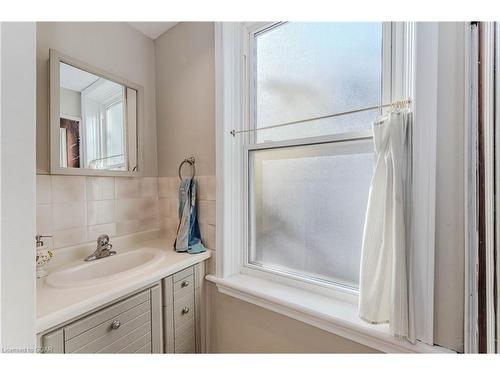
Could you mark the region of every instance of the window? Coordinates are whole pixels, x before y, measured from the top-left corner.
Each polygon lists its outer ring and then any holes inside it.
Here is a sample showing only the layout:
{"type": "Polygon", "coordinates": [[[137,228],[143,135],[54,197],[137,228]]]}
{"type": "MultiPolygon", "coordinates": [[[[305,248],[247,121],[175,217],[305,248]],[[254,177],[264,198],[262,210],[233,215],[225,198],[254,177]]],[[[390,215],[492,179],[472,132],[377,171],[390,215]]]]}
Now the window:
{"type": "Polygon", "coordinates": [[[85,164],[88,168],[95,169],[123,170],[127,170],[126,159],[126,147],[125,110],[127,106],[127,102],[125,88],[121,85],[111,81],[102,79],[99,79],[82,91],[81,99],[84,116],[84,134],[83,139],[85,146],[85,164]]]}
{"type": "MultiPolygon", "coordinates": [[[[332,108],[317,107],[309,113],[295,112],[302,102],[275,101],[269,109],[285,119],[258,118],[259,104],[261,113],[268,100],[258,99],[262,94],[257,77],[266,67],[259,41],[286,27],[338,26],[366,28],[366,24],[297,24],[215,23],[217,171],[217,200],[224,203],[217,207],[217,254],[215,274],[206,278],[215,283],[220,292],[260,306],[351,339],[361,332],[360,343],[373,338],[372,344],[383,351],[401,347],[401,342],[392,338],[387,331],[382,338],[380,327],[373,329],[362,323],[356,313],[357,293],[357,265],[359,261],[359,240],[352,238],[352,247],[344,244],[345,226],[357,233],[355,217],[364,221],[356,209],[363,206],[362,179],[371,177],[371,173],[365,172],[373,161],[370,148],[373,141],[370,126],[378,112],[374,110],[363,123],[354,121],[366,111],[340,117],[329,117],[333,113],[362,109],[370,103],[344,101],[344,109],[333,104],[349,92],[369,92],[363,85],[369,80],[356,81],[351,91],[345,90],[328,101],[332,108]],[[287,254],[290,240],[282,228],[295,236],[301,245],[294,244],[302,259],[287,254]],[[325,217],[328,212],[329,226],[322,224],[299,212],[308,210],[313,205],[318,217],[325,217]],[[295,122],[291,125],[253,131],[257,128],[279,125],[280,121],[295,122]],[[331,123],[321,126],[320,133],[315,126],[320,120],[331,123]],[[316,186],[327,186],[328,195],[316,186]],[[345,321],[350,321],[351,330],[346,331],[345,321]],[[301,183],[297,181],[299,173],[303,175],[301,183]],[[306,225],[315,230],[306,233],[306,225]],[[300,228],[293,223],[302,220],[300,228]],[[305,133],[296,134],[301,127],[305,133]],[[262,225],[265,220],[273,226],[262,225]],[[283,237],[289,242],[282,244],[283,237]]],[[[357,47],[352,49],[365,59],[377,59],[380,69],[376,79],[381,85],[377,101],[373,106],[407,98],[411,100],[414,117],[412,132],[412,182],[411,243],[412,261],[410,265],[416,338],[424,343],[433,344],[434,330],[434,270],[436,166],[438,43],[439,27],[437,23],[394,22],[378,24],[377,50],[381,52],[368,55],[357,47]]],[[[298,44],[287,44],[287,37],[268,51],[274,53],[284,61],[276,74],[285,75],[301,57],[298,53],[282,58],[298,44]]],[[[312,37],[300,47],[312,57],[318,42],[312,37]]],[[[317,71],[316,63],[322,60],[315,56],[304,68],[317,71]]],[[[351,47],[347,42],[331,53],[347,54],[343,50],[351,47]]],[[[342,37],[342,32],[323,36],[329,39],[342,37]]],[[[366,73],[366,65],[358,65],[360,76],[366,73]]],[[[342,65],[353,69],[355,61],[342,65]]]]}
{"type": "Polygon", "coordinates": [[[106,146],[103,154],[106,158],[106,169],[119,169],[125,167],[125,159],[124,144],[125,140],[123,122],[124,124],[124,116],[123,99],[110,105],[106,109],[105,142],[106,146]]]}
{"type": "Polygon", "coordinates": [[[384,23],[279,23],[250,34],[249,109],[250,127],[255,129],[271,127],[253,132],[247,139],[248,213],[248,249],[245,259],[245,266],[250,269],[284,275],[288,277],[357,289],[364,219],[374,160],[371,124],[379,113],[378,108],[340,116],[330,117],[334,114],[379,106],[390,89],[384,79],[384,47],[390,46],[390,39],[384,37],[384,23]]]}
{"type": "Polygon", "coordinates": [[[382,23],[285,23],[264,30],[254,35],[254,72],[255,120],[254,127],[258,128],[295,121],[305,121],[288,127],[281,127],[257,132],[257,142],[271,141],[324,135],[360,130],[368,130],[377,111],[367,111],[347,116],[310,120],[340,112],[375,106],[381,104],[382,92],[382,23]]]}

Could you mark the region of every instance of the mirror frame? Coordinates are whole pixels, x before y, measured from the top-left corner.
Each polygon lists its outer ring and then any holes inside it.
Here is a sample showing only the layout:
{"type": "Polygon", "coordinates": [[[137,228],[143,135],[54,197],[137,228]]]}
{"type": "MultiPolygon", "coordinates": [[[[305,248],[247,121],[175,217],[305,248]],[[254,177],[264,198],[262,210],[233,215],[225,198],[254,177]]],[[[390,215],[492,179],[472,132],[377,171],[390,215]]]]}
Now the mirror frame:
{"type": "Polygon", "coordinates": [[[143,115],[143,103],[144,91],[143,87],[137,84],[63,54],[53,49],[50,49],[49,74],[49,89],[50,93],[49,104],[49,146],[50,174],[65,175],[104,176],[128,176],[141,177],[144,169],[143,147],[142,146],[144,128],[143,115]],[[123,171],[103,170],[87,168],[60,167],[60,63],[64,63],[122,85],[128,87],[137,91],[137,170],[133,171],[123,171]]]}

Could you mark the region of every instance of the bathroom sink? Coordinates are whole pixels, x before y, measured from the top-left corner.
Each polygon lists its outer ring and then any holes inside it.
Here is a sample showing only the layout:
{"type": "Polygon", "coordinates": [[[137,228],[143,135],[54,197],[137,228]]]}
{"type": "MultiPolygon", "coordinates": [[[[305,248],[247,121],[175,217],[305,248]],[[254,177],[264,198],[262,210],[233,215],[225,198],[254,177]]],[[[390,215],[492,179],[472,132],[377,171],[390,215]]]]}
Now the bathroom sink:
{"type": "Polygon", "coordinates": [[[136,250],[88,262],[82,261],[78,264],[50,274],[46,279],[46,283],[51,286],[61,288],[66,288],[90,286],[121,279],[141,271],[158,263],[164,258],[165,254],[160,250],[153,248],[141,248],[136,250]]]}

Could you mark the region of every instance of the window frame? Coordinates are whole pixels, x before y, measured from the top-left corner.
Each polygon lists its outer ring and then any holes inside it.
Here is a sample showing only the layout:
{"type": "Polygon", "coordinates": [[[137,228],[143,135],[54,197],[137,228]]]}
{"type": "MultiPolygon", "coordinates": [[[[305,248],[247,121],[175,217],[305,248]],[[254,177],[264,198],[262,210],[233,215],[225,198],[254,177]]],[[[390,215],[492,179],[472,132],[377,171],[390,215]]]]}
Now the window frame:
{"type": "MultiPolygon", "coordinates": [[[[248,59],[244,52],[248,27],[253,25],[239,22],[216,22],[214,30],[215,44],[216,198],[216,248],[215,259],[209,269],[207,280],[215,283],[219,292],[282,314],[383,351],[390,345],[392,349],[399,348],[403,351],[405,346],[395,339],[382,327],[376,329],[360,320],[355,313],[357,297],[346,293],[336,293],[328,288],[330,298],[321,297],[313,286],[277,276],[268,279],[267,286],[261,289],[267,276],[251,277],[241,273],[241,250],[244,246],[242,228],[244,208],[243,189],[244,143],[247,133],[234,133],[247,130],[245,86],[247,78],[245,74],[248,59]],[[310,301],[320,299],[329,301],[325,310],[310,301]],[[352,302],[349,313],[342,307],[336,308],[340,301],[352,302]],[[308,296],[306,304],[302,306],[300,295],[308,296]],[[384,331],[383,337],[376,333],[379,329],[384,331]],[[346,327],[346,318],[350,322],[346,327]]],[[[410,262],[411,286],[415,291],[413,314],[416,337],[427,350],[436,351],[437,346],[433,348],[435,227],[436,191],[436,152],[438,113],[438,76],[439,22],[393,22],[391,26],[392,42],[391,57],[393,67],[391,99],[410,98],[413,112],[412,145],[413,174],[411,248],[410,262]]],[[[412,350],[423,352],[422,347],[410,344],[412,350]]]]}
{"type": "MultiPolygon", "coordinates": [[[[250,208],[249,204],[250,198],[250,176],[249,156],[251,151],[296,146],[305,146],[326,143],[349,142],[372,139],[373,135],[371,130],[350,132],[278,141],[256,142],[256,132],[249,132],[243,135],[244,141],[243,150],[243,196],[244,204],[242,221],[244,244],[241,250],[240,261],[240,272],[244,274],[278,281],[291,286],[309,289],[321,294],[338,296],[342,295],[352,301],[357,301],[359,293],[357,288],[339,283],[309,277],[296,273],[292,273],[256,264],[250,262],[250,208]]],[[[245,79],[244,91],[245,103],[244,110],[245,114],[244,129],[250,129],[255,128],[256,98],[256,61],[254,61],[256,54],[255,45],[256,35],[282,25],[287,22],[247,23],[243,31],[245,40],[244,51],[246,64],[244,73],[245,79]]],[[[382,42],[381,55],[382,59],[381,74],[381,99],[383,104],[390,102],[392,91],[392,82],[394,74],[392,70],[392,34],[390,22],[382,22],[382,42]]]]}

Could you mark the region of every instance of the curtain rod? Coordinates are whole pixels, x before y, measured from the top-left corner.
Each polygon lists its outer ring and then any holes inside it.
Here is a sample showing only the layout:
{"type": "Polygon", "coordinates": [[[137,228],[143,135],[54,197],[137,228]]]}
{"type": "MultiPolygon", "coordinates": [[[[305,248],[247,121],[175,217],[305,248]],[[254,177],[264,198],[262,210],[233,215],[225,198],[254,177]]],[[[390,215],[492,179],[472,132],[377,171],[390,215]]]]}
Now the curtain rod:
{"type": "Polygon", "coordinates": [[[285,123],[272,125],[258,128],[241,130],[231,130],[230,133],[233,137],[237,134],[263,130],[275,128],[297,124],[312,121],[341,116],[362,112],[372,110],[384,108],[388,107],[392,107],[395,109],[403,109],[411,104],[410,98],[405,100],[402,100],[393,102],[393,103],[370,107],[354,110],[343,112],[339,112],[334,114],[316,117],[307,119],[299,120],[294,121],[285,123]]]}

